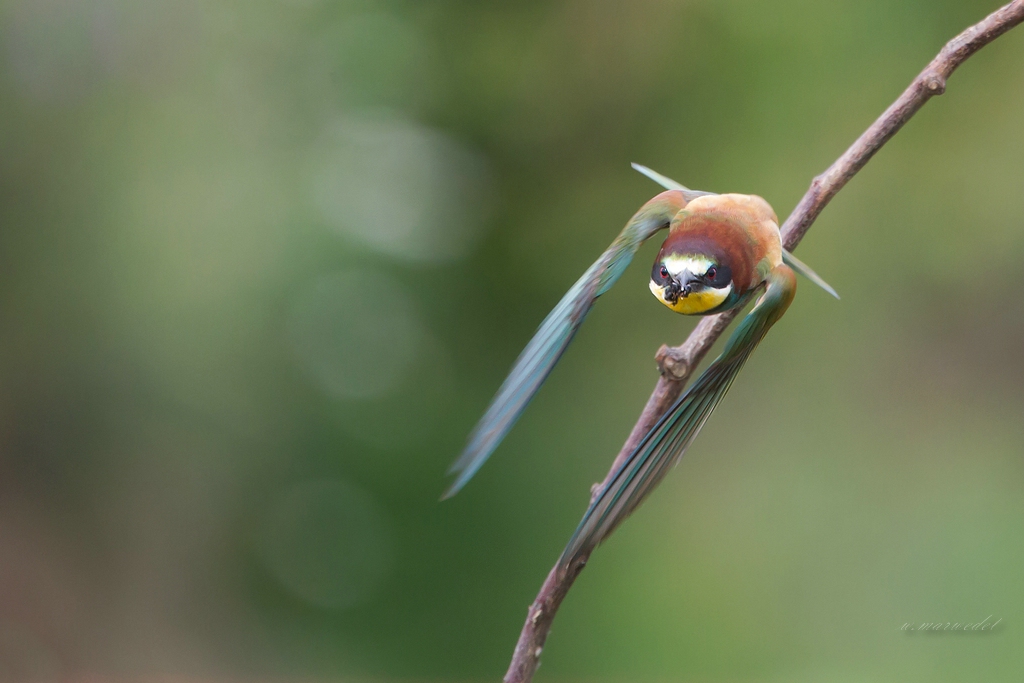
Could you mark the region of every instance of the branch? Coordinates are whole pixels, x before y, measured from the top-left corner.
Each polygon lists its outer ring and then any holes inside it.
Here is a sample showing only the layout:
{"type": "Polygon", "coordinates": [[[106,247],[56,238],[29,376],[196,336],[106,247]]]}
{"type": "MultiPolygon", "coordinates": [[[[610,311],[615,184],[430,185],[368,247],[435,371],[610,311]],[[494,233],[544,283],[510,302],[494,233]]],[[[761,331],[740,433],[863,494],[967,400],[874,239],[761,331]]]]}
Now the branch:
{"type": "MultiPolygon", "coordinates": [[[[814,178],[809,189],[781,228],[783,244],[789,251],[794,249],[821,212],[838,192],[909,119],[932,97],[944,93],[948,77],[970,56],[1024,20],[1024,0],[1014,0],[951,40],[900,96],[854,143],[847,151],[822,174],[814,178]]],[[[678,398],[691,375],[713,344],[739,312],[735,310],[702,319],[683,344],[676,347],[662,346],[656,356],[661,376],[643,411],[603,482],[592,487],[592,496],[605,485],[621,462],[625,460],[658,419],[678,398]]],[[[510,665],[504,679],[505,683],[529,683],[537,667],[542,649],[557,610],[589,557],[585,555],[563,572],[559,572],[557,564],[550,572],[530,608],[510,665]]]]}

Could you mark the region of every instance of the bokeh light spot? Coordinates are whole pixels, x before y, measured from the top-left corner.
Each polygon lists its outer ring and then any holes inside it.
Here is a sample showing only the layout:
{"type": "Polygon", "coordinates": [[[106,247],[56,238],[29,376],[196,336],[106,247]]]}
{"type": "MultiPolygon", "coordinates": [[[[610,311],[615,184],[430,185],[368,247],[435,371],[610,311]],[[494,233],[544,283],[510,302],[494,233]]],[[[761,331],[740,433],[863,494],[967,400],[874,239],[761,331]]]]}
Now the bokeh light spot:
{"type": "Polygon", "coordinates": [[[290,340],[293,351],[302,368],[326,391],[336,397],[357,399],[384,396],[398,386],[407,370],[415,360],[426,333],[407,296],[403,294],[401,284],[368,271],[350,271],[323,276],[296,301],[290,325],[290,340]]]}
{"type": "Polygon", "coordinates": [[[420,262],[450,262],[468,254],[478,241],[488,205],[489,175],[487,165],[481,156],[441,133],[414,123],[378,114],[371,118],[351,118],[338,121],[325,132],[311,157],[311,187],[314,204],[325,221],[341,233],[377,251],[399,259],[420,262]]]}
{"type": "Polygon", "coordinates": [[[344,609],[369,599],[388,573],[392,562],[392,542],[384,517],[369,494],[342,480],[304,481],[288,489],[272,506],[262,537],[261,555],[268,569],[289,593],[310,604],[326,609],[344,609]]]}

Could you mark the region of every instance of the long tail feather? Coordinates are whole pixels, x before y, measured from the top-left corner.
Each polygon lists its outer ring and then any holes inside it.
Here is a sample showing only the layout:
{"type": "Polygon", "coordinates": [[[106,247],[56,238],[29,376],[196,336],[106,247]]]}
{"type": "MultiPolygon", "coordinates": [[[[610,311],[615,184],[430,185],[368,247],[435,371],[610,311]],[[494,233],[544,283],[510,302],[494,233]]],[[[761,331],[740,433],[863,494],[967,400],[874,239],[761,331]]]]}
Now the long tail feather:
{"type": "Polygon", "coordinates": [[[821,288],[838,300],[840,297],[834,288],[833,288],[822,278],[814,271],[789,251],[784,249],[783,252],[783,261],[795,271],[802,275],[821,288]]]}
{"type": "Polygon", "coordinates": [[[685,186],[643,165],[635,163],[631,163],[632,168],[668,190],[678,190],[687,194],[687,201],[691,201],[695,198],[701,196],[712,195],[716,193],[691,190],[685,186]]]}

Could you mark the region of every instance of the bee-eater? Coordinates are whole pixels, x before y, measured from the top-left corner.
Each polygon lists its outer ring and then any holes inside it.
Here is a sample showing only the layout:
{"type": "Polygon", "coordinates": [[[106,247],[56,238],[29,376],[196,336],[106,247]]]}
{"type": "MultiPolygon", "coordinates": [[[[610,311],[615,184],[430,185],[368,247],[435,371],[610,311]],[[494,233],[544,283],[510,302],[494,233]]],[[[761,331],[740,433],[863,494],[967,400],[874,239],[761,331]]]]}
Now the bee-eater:
{"type": "Polygon", "coordinates": [[[796,290],[795,269],[838,298],[830,286],[782,247],[777,216],[765,200],[757,196],[693,191],[640,165],[633,167],[669,189],[644,204],[600,258],[582,276],[543,321],[470,436],[466,448],[449,470],[457,476],[443,497],[453,496],[476,472],[511,427],[559,359],[597,298],[617,281],[642,243],[663,228],[670,229],[654,264],[649,287],[656,298],[672,310],[687,315],[707,315],[742,307],[760,293],[759,299],[728,340],[723,352],[667,411],[598,492],[561,557],[562,567],[583,552],[589,552],[634,510],[684,452],[730,386],[745,360],[790,304],[796,290]]]}

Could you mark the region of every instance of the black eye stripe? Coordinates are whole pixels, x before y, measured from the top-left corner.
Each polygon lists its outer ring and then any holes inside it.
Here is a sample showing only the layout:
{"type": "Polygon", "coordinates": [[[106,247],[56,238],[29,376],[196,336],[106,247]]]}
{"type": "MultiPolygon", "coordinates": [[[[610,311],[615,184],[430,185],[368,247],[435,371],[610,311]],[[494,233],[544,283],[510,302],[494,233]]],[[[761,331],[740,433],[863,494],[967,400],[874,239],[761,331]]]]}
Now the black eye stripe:
{"type": "Polygon", "coordinates": [[[731,269],[725,265],[718,265],[710,268],[705,277],[705,280],[709,286],[718,289],[726,287],[731,281],[731,269]]]}
{"type": "MultiPolygon", "coordinates": [[[[711,288],[720,289],[729,285],[732,279],[731,269],[727,265],[721,264],[716,264],[708,268],[701,277],[706,286],[711,288]]],[[[664,263],[659,261],[655,263],[652,270],[651,279],[656,283],[663,285],[671,283],[672,279],[664,263]]]]}

